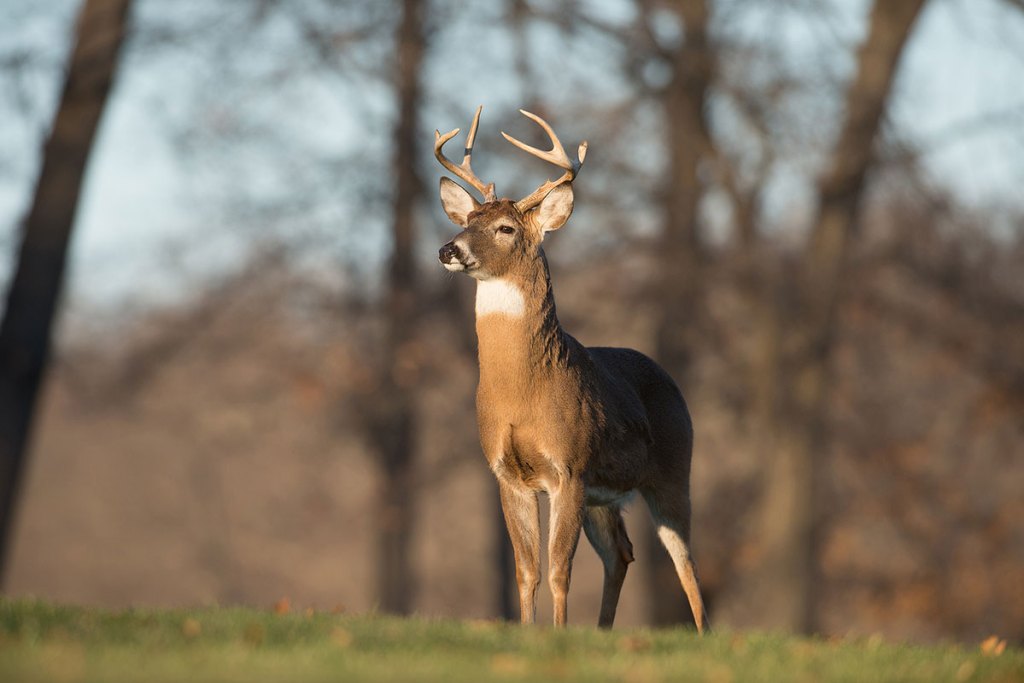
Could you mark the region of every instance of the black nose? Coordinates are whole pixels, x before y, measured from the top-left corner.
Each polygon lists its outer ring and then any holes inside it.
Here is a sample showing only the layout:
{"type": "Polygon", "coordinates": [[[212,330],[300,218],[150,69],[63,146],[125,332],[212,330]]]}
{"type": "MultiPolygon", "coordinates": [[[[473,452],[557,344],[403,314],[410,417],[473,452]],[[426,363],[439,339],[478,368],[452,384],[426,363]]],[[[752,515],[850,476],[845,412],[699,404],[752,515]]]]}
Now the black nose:
{"type": "Polygon", "coordinates": [[[440,248],[439,253],[439,259],[442,264],[450,263],[453,260],[457,260],[459,255],[459,250],[451,241],[440,248]]]}

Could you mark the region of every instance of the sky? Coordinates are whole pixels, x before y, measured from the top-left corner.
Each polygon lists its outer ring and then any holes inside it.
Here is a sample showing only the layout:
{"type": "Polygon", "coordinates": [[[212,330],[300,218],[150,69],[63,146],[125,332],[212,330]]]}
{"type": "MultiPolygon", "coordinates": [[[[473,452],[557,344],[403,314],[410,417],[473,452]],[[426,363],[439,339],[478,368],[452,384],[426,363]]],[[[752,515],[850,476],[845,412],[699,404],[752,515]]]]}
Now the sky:
{"type": "Polygon", "coordinates": [[[955,180],[956,189],[967,202],[981,203],[1023,199],[1024,169],[1019,162],[1024,152],[1024,116],[1024,11],[1001,9],[1000,3],[978,0],[947,1],[935,4],[923,17],[917,38],[910,47],[900,78],[901,93],[894,106],[892,115],[904,128],[915,131],[931,152],[926,158],[936,175],[955,180]],[[986,130],[976,124],[999,112],[1016,112],[1015,134],[1003,134],[1007,126],[986,130]]]}
{"type": "MultiPolygon", "coordinates": [[[[206,250],[188,250],[189,243],[206,241],[223,216],[197,199],[195,171],[183,164],[158,110],[175,106],[160,93],[189,78],[188,69],[131,58],[125,64],[103,120],[87,175],[73,245],[69,287],[73,301],[101,304],[122,300],[172,300],[187,290],[192,279],[218,267],[240,246],[229,239],[206,250]]],[[[1024,205],[1024,134],[1021,130],[1024,105],[1024,12],[1006,9],[999,0],[932,0],[905,55],[890,113],[894,128],[924,147],[926,168],[970,205],[1003,204],[1024,205]],[[1006,113],[1015,111],[1016,125],[1006,122],[1006,113]]],[[[17,224],[23,219],[36,171],[35,162],[47,116],[43,110],[25,118],[35,124],[13,121],[0,132],[0,195],[0,246],[11,250],[17,224]]],[[[61,63],[78,3],[74,0],[16,0],[6,9],[17,28],[17,43],[28,50],[41,49],[55,66],[61,63]]],[[[323,143],[341,149],[357,145],[366,134],[358,120],[343,107],[324,106],[324,116],[333,119],[323,143]]],[[[855,45],[864,32],[862,0],[839,0],[838,22],[821,30],[834,30],[839,41],[855,45]]],[[[59,69],[51,68],[29,86],[44,109],[52,107],[59,84],[59,69]]],[[[800,60],[802,46],[813,41],[795,24],[791,42],[792,58],[800,60]]],[[[627,4],[613,0],[594,0],[608,17],[624,11],[627,4]]],[[[750,31],[764,30],[753,22],[750,31]]],[[[0,101],[11,94],[0,90],[0,101]]],[[[509,46],[490,45],[494,51],[509,46]]]]}

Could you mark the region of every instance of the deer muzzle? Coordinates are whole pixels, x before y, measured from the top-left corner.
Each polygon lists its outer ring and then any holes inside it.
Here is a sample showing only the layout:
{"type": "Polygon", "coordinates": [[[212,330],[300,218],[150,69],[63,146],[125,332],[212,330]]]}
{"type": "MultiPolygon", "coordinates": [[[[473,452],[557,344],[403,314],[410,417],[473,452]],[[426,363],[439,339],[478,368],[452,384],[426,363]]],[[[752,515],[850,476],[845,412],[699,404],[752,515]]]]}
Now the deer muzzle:
{"type": "Polygon", "coordinates": [[[465,269],[465,265],[463,264],[461,251],[458,246],[452,241],[442,246],[439,251],[439,260],[444,267],[451,271],[460,271],[465,269]]]}

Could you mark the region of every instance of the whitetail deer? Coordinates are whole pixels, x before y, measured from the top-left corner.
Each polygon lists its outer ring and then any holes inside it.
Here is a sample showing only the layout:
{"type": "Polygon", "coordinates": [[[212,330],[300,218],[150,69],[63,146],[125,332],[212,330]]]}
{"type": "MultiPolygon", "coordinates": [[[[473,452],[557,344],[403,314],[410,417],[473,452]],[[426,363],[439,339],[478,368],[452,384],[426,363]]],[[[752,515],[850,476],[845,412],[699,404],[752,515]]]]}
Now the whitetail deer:
{"type": "Polygon", "coordinates": [[[611,627],[628,564],[634,559],[620,508],[638,490],[650,509],[660,538],[671,555],[700,633],[708,624],[689,547],[690,531],[689,481],[693,434],[688,408],[674,381],[654,361],[633,349],[584,347],[562,329],[557,318],[547,262],[541,244],[545,234],[564,225],[573,209],[572,183],[586,156],[586,141],[580,145],[576,162],[569,158],[551,127],[538,116],[522,111],[545,130],[552,143],[551,151],[540,151],[502,133],[514,145],[565,170],[559,179],[546,182],[523,200],[496,199],[493,183],[484,183],[471,170],[471,156],[482,106],[474,116],[461,166],[445,158],[442,148],[460,129],[435,136],[435,156],[445,168],[481,193],[483,204],[446,176],[440,179],[440,200],[449,218],[464,230],[440,249],[439,257],[446,270],[463,272],[477,280],[476,311],[480,374],[477,398],[477,416],[482,449],[498,481],[505,518],[514,550],[522,623],[534,623],[536,590],[540,579],[539,490],[550,496],[549,577],[556,626],[566,624],[571,565],[582,529],[604,563],[604,586],[598,625],[611,627]]]}

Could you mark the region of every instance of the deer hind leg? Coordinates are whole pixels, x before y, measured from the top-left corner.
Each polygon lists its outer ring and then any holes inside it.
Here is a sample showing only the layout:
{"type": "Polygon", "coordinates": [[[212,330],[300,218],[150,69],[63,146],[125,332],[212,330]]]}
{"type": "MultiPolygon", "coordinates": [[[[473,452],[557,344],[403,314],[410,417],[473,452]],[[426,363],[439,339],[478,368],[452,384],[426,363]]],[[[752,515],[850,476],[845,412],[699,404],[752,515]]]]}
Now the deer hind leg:
{"type": "Polygon", "coordinates": [[[536,593],[540,580],[540,535],[539,506],[536,493],[510,486],[499,479],[500,498],[508,532],[513,546],[516,570],[516,578],[520,602],[521,624],[531,624],[535,622],[536,614],[536,593]]]}
{"type": "Polygon", "coordinates": [[[602,628],[611,628],[613,623],[622,586],[626,575],[628,564],[634,560],[631,544],[627,535],[620,508],[616,506],[588,506],[583,519],[583,529],[587,538],[601,559],[604,567],[604,584],[598,625],[602,628]]]}
{"type": "Polygon", "coordinates": [[[703,633],[709,626],[701,594],[695,566],[690,554],[690,507],[688,497],[674,497],[670,498],[653,491],[643,493],[651,512],[660,539],[671,557],[692,611],[698,632],[703,633]]]}

